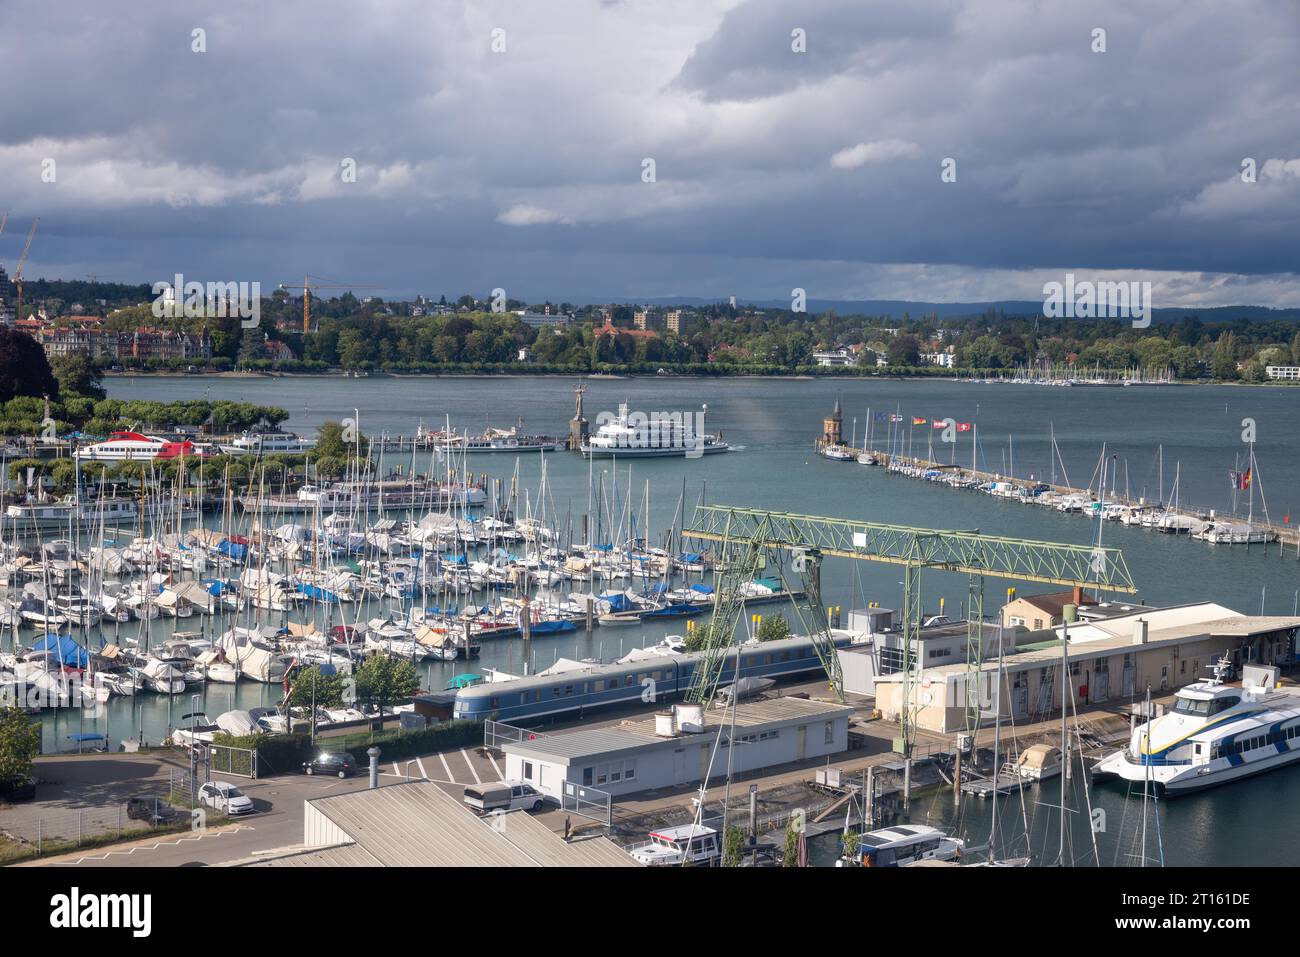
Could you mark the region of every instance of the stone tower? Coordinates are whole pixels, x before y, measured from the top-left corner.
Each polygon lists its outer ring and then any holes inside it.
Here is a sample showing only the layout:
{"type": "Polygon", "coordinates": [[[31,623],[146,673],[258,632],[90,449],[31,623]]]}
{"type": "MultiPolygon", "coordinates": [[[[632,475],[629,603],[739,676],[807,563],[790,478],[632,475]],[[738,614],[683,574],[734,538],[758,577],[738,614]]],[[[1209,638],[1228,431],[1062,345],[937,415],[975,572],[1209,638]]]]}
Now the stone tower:
{"type": "Polygon", "coordinates": [[[842,441],[842,411],[840,401],[837,397],[833,411],[830,416],[823,419],[823,433],[822,440],[825,445],[839,445],[842,441]]]}

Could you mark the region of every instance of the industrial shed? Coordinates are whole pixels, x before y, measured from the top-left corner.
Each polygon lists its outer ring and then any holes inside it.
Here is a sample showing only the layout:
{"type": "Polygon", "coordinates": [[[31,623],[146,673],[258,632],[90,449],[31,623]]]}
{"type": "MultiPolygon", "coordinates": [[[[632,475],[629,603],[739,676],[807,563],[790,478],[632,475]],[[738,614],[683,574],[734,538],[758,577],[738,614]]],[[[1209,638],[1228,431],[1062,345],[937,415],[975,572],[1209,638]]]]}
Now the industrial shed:
{"type": "Polygon", "coordinates": [[[525,811],[479,818],[459,800],[430,781],[413,781],[304,802],[304,845],[283,854],[257,860],[256,866],[523,867],[586,867],[639,866],[629,855],[603,836],[586,837],[567,842],[525,811]]]}
{"type": "Polygon", "coordinates": [[[530,740],[503,744],[506,779],[527,781],[550,798],[561,801],[565,784],[595,788],[614,797],[664,787],[684,787],[728,772],[743,773],[839,753],[848,750],[848,719],[854,709],[843,705],[794,697],[780,697],[737,704],[734,710],[717,707],[706,712],[698,731],[680,731],[665,736],[662,723],[654,718],[549,735],[538,735],[530,740]]]}

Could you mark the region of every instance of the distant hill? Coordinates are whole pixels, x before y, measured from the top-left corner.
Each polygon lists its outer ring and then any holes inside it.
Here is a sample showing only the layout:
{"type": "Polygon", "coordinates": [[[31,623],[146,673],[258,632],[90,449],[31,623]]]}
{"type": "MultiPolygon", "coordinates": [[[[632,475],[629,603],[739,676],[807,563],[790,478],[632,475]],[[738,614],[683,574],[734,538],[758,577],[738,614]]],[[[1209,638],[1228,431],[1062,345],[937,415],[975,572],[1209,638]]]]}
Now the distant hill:
{"type": "MultiPolygon", "coordinates": [[[[832,310],[842,315],[887,316],[900,321],[905,310],[914,319],[934,312],[941,319],[977,318],[990,310],[1010,316],[1035,316],[1041,314],[1042,301],[1006,300],[975,302],[939,302],[896,300],[830,300],[808,299],[807,312],[816,313],[832,310]]],[[[1196,316],[1206,322],[1225,322],[1243,318],[1252,321],[1300,321],[1300,308],[1277,309],[1263,306],[1240,305],[1236,306],[1156,308],[1152,319],[1156,322],[1176,322],[1188,316],[1196,316]]],[[[664,306],[668,305],[703,306],[727,301],[724,297],[712,299],[697,297],[658,297],[646,299],[617,299],[616,302],[664,306]]],[[[767,308],[790,309],[790,300],[754,300],[737,297],[737,304],[767,308]]],[[[597,300],[571,300],[585,303],[597,300]]]]}

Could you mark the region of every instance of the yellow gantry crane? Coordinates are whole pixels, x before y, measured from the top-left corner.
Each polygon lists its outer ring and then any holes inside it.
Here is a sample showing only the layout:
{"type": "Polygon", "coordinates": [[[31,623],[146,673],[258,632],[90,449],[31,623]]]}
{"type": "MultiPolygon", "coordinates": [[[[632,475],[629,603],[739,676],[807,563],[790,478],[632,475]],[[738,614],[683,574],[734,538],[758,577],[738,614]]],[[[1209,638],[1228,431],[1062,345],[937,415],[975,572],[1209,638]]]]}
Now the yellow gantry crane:
{"type": "Polygon", "coordinates": [[[22,272],[40,221],[38,216],[34,221],[27,237],[23,251],[16,268],[14,280],[17,287],[17,308],[16,319],[22,320],[23,289],[22,272]]]}
{"type": "MultiPolygon", "coordinates": [[[[303,333],[310,332],[310,298],[311,290],[328,289],[378,289],[383,288],[375,285],[348,283],[340,283],[316,277],[304,275],[301,285],[303,292],[303,333]]],[[[298,282],[289,283],[281,283],[279,289],[297,288],[298,282]]]]}

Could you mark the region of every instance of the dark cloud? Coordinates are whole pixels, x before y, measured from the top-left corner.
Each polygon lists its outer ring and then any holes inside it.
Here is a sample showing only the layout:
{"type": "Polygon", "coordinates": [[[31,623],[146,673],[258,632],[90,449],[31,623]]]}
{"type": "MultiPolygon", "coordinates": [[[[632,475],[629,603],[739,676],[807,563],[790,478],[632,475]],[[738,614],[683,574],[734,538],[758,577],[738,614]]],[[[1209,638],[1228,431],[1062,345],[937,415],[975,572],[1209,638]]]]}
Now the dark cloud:
{"type": "Polygon", "coordinates": [[[560,0],[546,4],[444,0],[207,0],[182,7],[166,0],[13,0],[0,7],[0,34],[17,38],[0,58],[0,207],[14,210],[0,244],[0,262],[13,262],[31,216],[43,216],[28,275],[104,275],[147,282],[177,272],[278,282],[306,271],[380,283],[394,294],[507,288],[520,296],[702,295],[783,296],[799,285],[814,298],[1031,298],[1046,274],[1094,269],[1166,274],[1161,287],[1184,303],[1236,298],[1288,306],[1300,290],[1294,251],[1300,231],[1300,15],[1291,0],[1102,0],[1082,6],[1063,2],[833,2],[829,0],[560,0]],[[344,158],[357,160],[357,183],[339,182],[344,158]],[[955,159],[957,182],[940,182],[940,162],[955,159]],[[57,183],[41,182],[41,161],[57,161],[57,183]],[[206,29],[207,53],[190,51],[194,28],[206,29]],[[806,30],[807,53],[791,51],[793,29],[806,30]],[[1094,28],[1106,30],[1106,53],[1090,51],[1094,28]],[[1257,183],[1240,181],[1245,157],[1259,168],[1257,183]],[[504,30],[505,53],[491,52],[492,30],[504,30]],[[655,183],[641,181],[645,158],[655,160],[655,183]]]}

